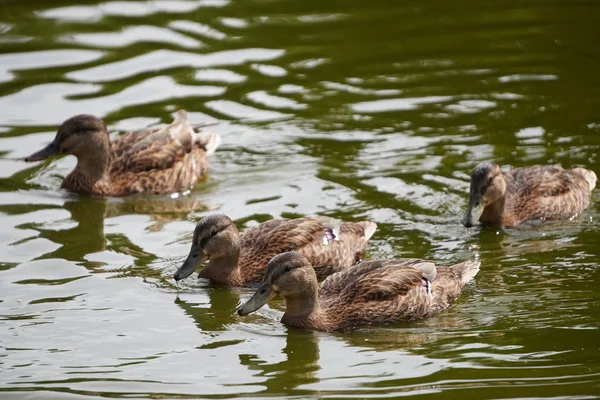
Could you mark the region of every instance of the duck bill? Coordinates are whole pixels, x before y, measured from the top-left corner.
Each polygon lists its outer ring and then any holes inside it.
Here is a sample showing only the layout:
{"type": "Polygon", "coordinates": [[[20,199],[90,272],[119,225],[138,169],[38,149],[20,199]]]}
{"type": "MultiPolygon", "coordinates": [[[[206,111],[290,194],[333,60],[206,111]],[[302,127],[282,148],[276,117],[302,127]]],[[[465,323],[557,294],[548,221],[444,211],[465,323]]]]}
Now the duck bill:
{"type": "Polygon", "coordinates": [[[201,250],[196,244],[192,244],[190,251],[186,259],[173,276],[176,281],[179,281],[188,277],[206,261],[209,259],[208,255],[204,254],[201,250]]]}
{"type": "Polygon", "coordinates": [[[25,158],[26,163],[27,162],[40,161],[60,153],[60,148],[56,139],[49,144],[44,148],[36,152],[25,158]]]}
{"type": "Polygon", "coordinates": [[[277,296],[277,292],[274,291],[269,283],[265,282],[260,286],[252,297],[241,306],[239,307],[237,311],[239,315],[244,316],[249,314],[259,309],[264,305],[277,296]]]}
{"type": "Polygon", "coordinates": [[[461,222],[465,227],[469,228],[476,224],[479,220],[485,208],[484,202],[480,199],[474,201],[470,201],[469,206],[461,222]]]}

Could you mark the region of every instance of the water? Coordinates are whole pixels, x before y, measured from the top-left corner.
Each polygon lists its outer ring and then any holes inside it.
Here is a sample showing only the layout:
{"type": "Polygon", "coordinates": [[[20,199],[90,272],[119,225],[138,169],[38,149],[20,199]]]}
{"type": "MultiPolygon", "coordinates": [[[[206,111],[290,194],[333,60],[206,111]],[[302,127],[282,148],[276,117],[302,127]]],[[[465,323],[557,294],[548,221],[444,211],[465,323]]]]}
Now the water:
{"type": "Polygon", "coordinates": [[[308,397],[341,398],[431,395],[448,398],[588,398],[600,396],[599,202],[574,221],[524,229],[465,229],[458,222],[467,203],[468,173],[479,161],[494,160],[503,166],[552,163],[587,166],[599,173],[600,121],[599,29],[600,3],[587,1],[422,2],[374,1],[367,2],[181,0],[89,2],[62,1],[0,2],[0,398],[137,398],[308,397]],[[237,303],[251,295],[252,290],[214,286],[188,279],[177,288],[170,277],[187,254],[195,221],[216,210],[232,217],[243,228],[275,216],[327,215],[348,220],[371,219],[379,225],[367,257],[426,257],[444,265],[480,256],[482,270],[452,309],[424,321],[329,335],[282,327],[282,302],[276,302],[245,319],[234,314],[237,303]],[[170,121],[172,111],[185,107],[195,122],[215,122],[224,142],[211,161],[211,175],[185,197],[84,198],[57,190],[74,163],[72,158],[27,165],[21,159],[49,142],[62,120],[81,111],[102,116],[114,133],[170,121]]]}

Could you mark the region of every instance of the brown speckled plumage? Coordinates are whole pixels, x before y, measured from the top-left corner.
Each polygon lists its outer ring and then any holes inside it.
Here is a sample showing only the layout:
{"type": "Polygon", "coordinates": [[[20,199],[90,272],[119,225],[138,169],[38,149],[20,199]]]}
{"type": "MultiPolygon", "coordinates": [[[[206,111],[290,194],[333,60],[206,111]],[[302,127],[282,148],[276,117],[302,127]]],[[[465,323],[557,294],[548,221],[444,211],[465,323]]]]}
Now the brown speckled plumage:
{"type": "Polygon", "coordinates": [[[226,215],[213,215],[203,219],[197,224],[189,256],[174,276],[176,280],[183,279],[191,274],[206,259],[211,259],[198,276],[232,286],[242,286],[261,282],[264,270],[269,260],[276,255],[288,251],[297,251],[310,259],[316,269],[318,277],[322,279],[344,267],[355,264],[376,229],[376,224],[368,221],[338,224],[333,221],[320,218],[274,219],[251,228],[240,234],[233,222],[226,215]],[[338,233],[336,240],[328,240],[326,231],[338,233]],[[195,253],[200,257],[194,258],[195,253]]]}
{"type": "Polygon", "coordinates": [[[214,152],[220,143],[220,137],[215,134],[194,132],[199,127],[188,124],[186,111],[181,110],[176,113],[176,118],[169,126],[129,132],[117,137],[111,142],[104,121],[91,115],[77,115],[67,120],[61,125],[53,142],[43,149],[27,158],[26,161],[37,161],[59,153],[76,155],[78,161],[75,169],[64,178],[61,187],[72,192],[100,196],[124,196],[137,193],[166,194],[188,190],[208,169],[208,156],[214,152]]]}
{"type": "Polygon", "coordinates": [[[385,324],[424,318],[448,308],[459,296],[465,284],[477,274],[480,263],[476,261],[468,261],[448,267],[435,267],[433,263],[417,259],[383,260],[365,261],[359,264],[342,270],[328,277],[319,289],[316,277],[309,261],[299,253],[291,252],[276,256],[269,262],[263,283],[252,297],[237,310],[240,315],[245,315],[256,310],[277,295],[284,296],[286,303],[286,310],[281,320],[285,325],[322,331],[341,330],[356,326],[368,324],[385,324]],[[426,285],[431,285],[428,291],[426,285]]]}
{"type": "Polygon", "coordinates": [[[580,213],[589,205],[592,191],[596,184],[596,177],[595,172],[581,168],[566,170],[559,166],[536,166],[515,169],[503,174],[497,165],[490,163],[484,163],[479,165],[473,170],[471,182],[469,207],[462,221],[465,226],[470,227],[479,221],[485,225],[515,226],[528,221],[537,220],[566,220],[580,213]]]}

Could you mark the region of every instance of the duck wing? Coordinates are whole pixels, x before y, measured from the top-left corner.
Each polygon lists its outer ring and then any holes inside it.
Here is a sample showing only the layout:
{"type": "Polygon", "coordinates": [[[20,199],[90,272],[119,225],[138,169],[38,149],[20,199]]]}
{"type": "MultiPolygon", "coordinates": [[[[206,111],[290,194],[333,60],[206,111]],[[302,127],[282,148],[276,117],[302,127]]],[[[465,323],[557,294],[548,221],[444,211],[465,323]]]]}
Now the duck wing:
{"type": "Polygon", "coordinates": [[[519,221],[542,219],[566,219],[582,211],[588,204],[591,190],[589,180],[576,170],[568,171],[559,166],[541,165],[509,171],[506,175],[507,179],[507,208],[515,214],[519,221]]]}
{"type": "Polygon", "coordinates": [[[297,219],[280,219],[268,221],[246,231],[242,235],[240,267],[251,281],[259,282],[262,277],[262,272],[271,258],[278,254],[289,251],[296,251],[302,254],[314,265],[319,279],[323,279],[332,273],[345,267],[355,264],[357,260],[357,254],[365,250],[367,241],[373,234],[376,228],[376,224],[368,221],[339,224],[323,218],[299,218],[297,219]]]}
{"type": "Polygon", "coordinates": [[[476,260],[465,261],[451,266],[440,266],[437,270],[437,277],[432,283],[432,302],[430,312],[435,313],[443,310],[449,307],[460,295],[464,286],[476,276],[480,269],[480,261],[476,260]]]}
{"type": "Polygon", "coordinates": [[[117,137],[112,143],[111,160],[111,173],[117,173],[132,172],[137,173],[154,169],[161,170],[172,168],[178,161],[182,161],[193,149],[197,135],[187,120],[187,113],[181,110],[176,113],[174,121],[169,126],[153,129],[146,129],[130,132],[117,137]]]}
{"type": "Polygon", "coordinates": [[[240,241],[241,239],[239,266],[241,274],[244,279],[246,284],[258,283],[262,281],[262,276],[267,264],[271,258],[278,254],[296,249],[304,244],[314,240],[314,236],[320,229],[319,225],[308,219],[273,219],[248,229],[241,233],[240,241]]]}
{"type": "Polygon", "coordinates": [[[320,297],[338,297],[341,302],[363,302],[375,300],[386,300],[407,294],[412,288],[423,286],[423,279],[431,280],[435,279],[436,269],[433,263],[419,259],[401,259],[399,260],[377,260],[365,261],[355,266],[345,269],[330,276],[323,283],[319,293],[320,297]]]}
{"type": "Polygon", "coordinates": [[[525,168],[520,168],[510,171],[507,175],[509,178],[509,186],[522,197],[528,197],[534,195],[545,197],[554,197],[562,195],[569,192],[573,186],[574,177],[560,166],[541,165],[525,168]]]}
{"type": "Polygon", "coordinates": [[[319,280],[323,280],[330,275],[347,267],[354,265],[361,260],[361,254],[365,251],[368,241],[376,231],[377,224],[370,221],[348,222],[342,222],[329,218],[323,217],[315,218],[320,224],[320,230],[313,235],[313,239],[295,250],[304,255],[314,266],[319,280]]]}
{"type": "Polygon", "coordinates": [[[319,300],[328,317],[336,327],[343,328],[366,323],[389,323],[405,320],[410,320],[426,316],[430,311],[432,299],[431,290],[431,283],[425,276],[435,276],[435,267],[433,263],[418,259],[405,259],[401,260],[381,260],[367,261],[332,275],[324,281],[319,293],[319,300]]]}

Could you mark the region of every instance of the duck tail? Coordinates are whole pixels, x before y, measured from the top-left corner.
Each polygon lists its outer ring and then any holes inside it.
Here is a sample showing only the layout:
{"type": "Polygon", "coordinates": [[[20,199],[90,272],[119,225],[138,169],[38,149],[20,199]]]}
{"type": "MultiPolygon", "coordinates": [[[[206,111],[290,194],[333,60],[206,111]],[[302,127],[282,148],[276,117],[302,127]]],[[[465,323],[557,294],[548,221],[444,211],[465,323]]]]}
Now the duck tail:
{"type": "Polygon", "coordinates": [[[179,141],[187,150],[187,151],[191,151],[193,143],[193,138],[194,132],[188,122],[187,117],[187,112],[182,109],[175,112],[174,119],[169,128],[171,137],[179,141]]]}
{"type": "Polygon", "coordinates": [[[587,169],[581,168],[573,168],[572,171],[582,176],[587,182],[591,191],[595,188],[597,180],[597,178],[596,174],[592,171],[587,169]]]}
{"type": "Polygon", "coordinates": [[[321,221],[324,227],[332,232],[336,239],[350,238],[355,241],[358,237],[362,247],[372,237],[376,230],[377,224],[370,221],[348,222],[345,223],[329,217],[317,216],[313,218],[321,221]]]}
{"type": "Polygon", "coordinates": [[[364,240],[367,241],[373,236],[377,228],[377,224],[373,222],[369,221],[361,221],[356,223],[358,225],[362,227],[364,231],[364,240]]]}
{"type": "Polygon", "coordinates": [[[195,134],[194,143],[204,148],[207,156],[212,155],[217,149],[221,143],[221,137],[218,133],[204,132],[199,132],[195,134]]]}
{"type": "Polygon", "coordinates": [[[175,125],[187,123],[187,111],[183,109],[180,109],[174,113],[175,115],[174,119],[172,124],[175,125]]]}
{"type": "Polygon", "coordinates": [[[461,286],[463,286],[467,283],[474,278],[475,274],[476,276],[480,269],[480,264],[481,264],[479,260],[470,260],[460,263],[456,264],[448,268],[454,272],[458,274],[460,278],[461,286]]]}
{"type": "Polygon", "coordinates": [[[174,120],[171,125],[172,132],[172,136],[179,141],[190,151],[193,145],[197,145],[205,149],[207,156],[213,154],[219,146],[221,142],[221,138],[219,134],[207,132],[196,132],[196,130],[207,126],[216,125],[216,123],[196,124],[190,124],[188,120],[188,115],[186,111],[182,109],[175,112],[174,120]]]}

